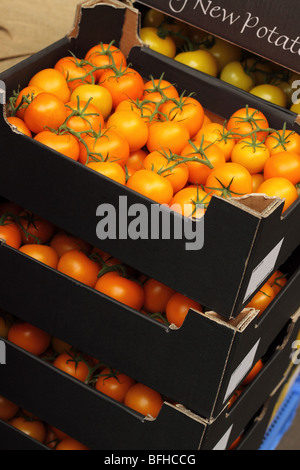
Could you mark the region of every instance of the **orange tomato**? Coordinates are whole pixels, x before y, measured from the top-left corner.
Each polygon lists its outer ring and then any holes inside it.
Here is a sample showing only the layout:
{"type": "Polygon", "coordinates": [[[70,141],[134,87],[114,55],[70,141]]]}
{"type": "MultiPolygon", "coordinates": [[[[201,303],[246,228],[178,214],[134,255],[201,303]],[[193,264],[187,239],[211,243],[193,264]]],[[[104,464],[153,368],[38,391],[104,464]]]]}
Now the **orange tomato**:
{"type": "Polygon", "coordinates": [[[0,242],[3,242],[12,247],[12,248],[19,249],[22,243],[22,237],[20,229],[18,225],[11,220],[7,220],[1,225],[0,226],[0,242]]]}
{"type": "Polygon", "coordinates": [[[132,175],[127,182],[127,187],[160,204],[169,204],[173,196],[174,192],[173,187],[170,181],[162,176],[150,170],[139,170],[132,175]]]}
{"type": "Polygon", "coordinates": [[[253,308],[260,311],[259,312],[258,319],[273,301],[276,295],[273,289],[269,284],[270,283],[266,283],[261,289],[252,299],[248,304],[247,307],[249,308],[253,308]]]}
{"type": "Polygon", "coordinates": [[[63,440],[56,446],[55,450],[60,451],[86,451],[90,450],[88,447],[72,438],[68,438],[63,440]]]}
{"type": "Polygon", "coordinates": [[[150,313],[159,313],[163,314],[166,310],[167,304],[170,299],[176,292],[171,288],[152,278],[146,281],[143,286],[144,290],[145,298],[143,309],[150,313]]]}
{"type": "Polygon", "coordinates": [[[133,379],[126,375],[113,370],[109,368],[106,368],[102,370],[100,375],[96,383],[95,388],[100,392],[123,404],[125,396],[128,391],[135,383],[133,379]]]}
{"type": "Polygon", "coordinates": [[[22,233],[22,239],[24,244],[33,244],[37,243],[44,244],[48,243],[54,234],[55,233],[55,229],[54,225],[45,219],[38,216],[27,210],[23,210],[19,215],[21,227],[23,228],[22,233]]]}
{"type": "Polygon", "coordinates": [[[53,366],[82,382],[86,381],[89,374],[89,368],[85,361],[81,357],[70,351],[63,353],[58,356],[53,363],[53,366]]]}
{"type": "Polygon", "coordinates": [[[108,69],[103,72],[101,76],[99,84],[105,88],[109,91],[112,97],[113,103],[114,110],[122,101],[130,99],[134,101],[142,98],[143,93],[144,89],[144,82],[142,77],[137,71],[129,67],[124,69],[124,67],[118,70],[116,69],[108,69]]]}
{"type": "Polygon", "coordinates": [[[85,137],[85,130],[88,134],[88,132],[94,131],[98,134],[104,126],[104,119],[102,114],[100,110],[95,106],[91,103],[79,100],[80,101],[72,101],[68,102],[65,106],[66,112],[67,113],[66,128],[68,128],[75,132],[80,133],[81,137],[85,137]]]}
{"type": "Polygon", "coordinates": [[[72,250],[64,253],[59,260],[57,268],[58,271],[88,286],[93,288],[96,283],[98,278],[98,274],[100,270],[100,265],[96,262],[91,259],[85,254],[79,250],[72,250]]]}
{"type": "Polygon", "coordinates": [[[264,366],[262,360],[259,360],[251,370],[242,383],[243,388],[244,387],[247,386],[253,381],[263,368],[264,366]]]}
{"type": "Polygon", "coordinates": [[[270,158],[270,153],[268,149],[265,144],[251,137],[240,140],[235,146],[232,151],[231,157],[231,161],[235,163],[239,164],[243,166],[252,174],[261,173],[264,169],[270,158]]]}
{"type": "Polygon", "coordinates": [[[139,311],[142,309],[144,302],[144,291],[142,286],[137,282],[127,278],[123,276],[116,272],[111,272],[103,275],[99,278],[95,286],[95,289],[105,295],[135,310],[139,311]]]}
{"type": "Polygon", "coordinates": [[[71,91],[74,91],[78,86],[86,84],[91,84],[95,83],[96,76],[93,65],[90,64],[85,61],[72,56],[62,57],[55,65],[53,69],[57,70],[64,76],[71,91]]]}
{"type": "Polygon", "coordinates": [[[296,188],[289,180],[285,178],[281,178],[277,177],[278,178],[271,178],[263,182],[258,188],[257,193],[261,193],[271,197],[278,197],[285,200],[283,211],[284,213],[298,198],[298,193],[296,188]]]}
{"type": "Polygon", "coordinates": [[[25,244],[18,250],[22,253],[48,266],[53,269],[57,269],[59,259],[57,254],[55,250],[51,247],[46,245],[30,244],[25,244]]]}
{"type": "Polygon", "coordinates": [[[28,106],[25,112],[24,119],[26,125],[35,135],[43,131],[47,128],[57,130],[64,124],[67,116],[67,112],[64,103],[59,98],[52,94],[48,93],[39,93],[28,106]]]}
{"type": "Polygon", "coordinates": [[[110,116],[107,122],[107,127],[115,131],[125,138],[129,145],[130,153],[141,149],[147,144],[149,133],[147,124],[144,121],[136,112],[132,111],[117,111],[110,116]]]}
{"type": "Polygon", "coordinates": [[[124,185],[126,181],[126,176],[125,172],[121,166],[118,163],[114,162],[107,161],[101,162],[91,162],[87,164],[87,168],[88,168],[113,180],[120,184],[124,185]]]}
{"type": "Polygon", "coordinates": [[[57,134],[53,132],[49,131],[43,131],[36,135],[34,139],[39,142],[56,151],[66,156],[75,161],[78,161],[80,152],[79,142],[74,136],[69,133],[57,134]]]}
{"type": "Polygon", "coordinates": [[[168,101],[160,107],[161,116],[162,120],[166,120],[174,122],[178,122],[185,126],[187,129],[191,138],[195,136],[202,126],[204,118],[204,110],[200,102],[195,99],[191,97],[185,97],[175,101],[168,101]]]}
{"type": "Polygon", "coordinates": [[[212,143],[218,146],[224,154],[226,161],[229,161],[231,157],[231,154],[236,142],[232,137],[226,137],[227,129],[223,125],[213,122],[209,122],[201,128],[195,136],[193,140],[202,142],[202,138],[204,141],[212,143]]]}
{"type": "Polygon", "coordinates": [[[202,190],[197,186],[189,186],[176,193],[170,202],[169,206],[173,211],[178,213],[186,217],[191,217],[197,219],[203,217],[209,204],[211,200],[211,196],[202,190]]]}
{"type": "Polygon", "coordinates": [[[122,166],[123,166],[127,163],[130,153],[129,145],[125,137],[111,128],[109,128],[97,136],[93,136],[87,135],[80,144],[80,152],[79,161],[83,164],[89,163],[95,160],[115,162],[122,166]],[[88,152],[89,154],[89,161],[88,158],[88,152]]]}
{"type": "Polygon", "coordinates": [[[19,406],[2,396],[0,396],[0,420],[7,421],[15,417],[19,410],[19,406]]]}
{"type": "Polygon", "coordinates": [[[91,249],[90,245],[86,242],[74,236],[64,232],[57,232],[53,237],[50,242],[50,247],[54,248],[60,258],[63,254],[69,251],[76,250],[81,250],[88,254],[91,249]]]}
{"type": "Polygon", "coordinates": [[[180,155],[185,146],[187,145],[190,138],[189,132],[185,126],[180,123],[171,121],[166,121],[162,122],[154,122],[149,128],[149,135],[147,145],[147,147],[150,153],[156,150],[160,151],[164,149],[168,150],[174,154],[180,155]]]}
{"type": "Polygon", "coordinates": [[[260,173],[258,174],[253,174],[251,175],[252,179],[253,187],[253,193],[256,193],[260,185],[265,181],[264,176],[264,175],[260,173]]]}
{"type": "Polygon", "coordinates": [[[185,186],[188,181],[189,173],[188,167],[186,163],[180,163],[176,157],[174,159],[172,153],[166,151],[162,152],[158,151],[154,151],[146,156],[143,162],[143,166],[146,170],[153,171],[163,176],[169,180],[172,185],[174,193],[175,194],[185,186]]]}
{"type": "Polygon", "coordinates": [[[7,117],[7,120],[11,126],[16,127],[18,131],[25,135],[29,136],[27,137],[32,137],[32,133],[23,120],[17,117],[7,117]]]}
{"type": "Polygon", "coordinates": [[[238,197],[243,195],[252,193],[253,189],[253,185],[251,175],[246,168],[239,164],[231,162],[228,162],[217,167],[209,174],[206,184],[206,190],[209,192],[225,198],[230,197],[238,197]]]}
{"type": "Polygon", "coordinates": [[[159,103],[167,99],[178,99],[179,97],[178,91],[174,85],[168,81],[161,78],[159,79],[153,79],[146,82],[144,86],[144,90],[142,100],[148,100],[157,103],[159,103]]]}
{"type": "Polygon", "coordinates": [[[29,103],[39,94],[44,93],[44,92],[45,91],[38,87],[34,86],[29,86],[31,87],[26,87],[20,91],[15,103],[15,107],[19,109],[16,114],[16,116],[21,119],[24,120],[24,115],[29,103]]]}
{"type": "Polygon", "coordinates": [[[181,157],[191,160],[186,162],[189,174],[188,178],[189,182],[194,184],[205,185],[209,176],[213,170],[213,169],[225,164],[226,160],[224,152],[215,144],[205,141],[195,141],[186,146],[181,153],[181,157]]]}
{"type": "Polygon", "coordinates": [[[127,63],[126,58],[122,51],[112,44],[101,43],[98,45],[91,47],[85,56],[85,60],[91,63],[97,68],[96,72],[96,77],[97,81],[100,81],[102,75],[108,66],[112,65],[118,69],[121,67],[126,67],[127,63]]]}
{"type": "Polygon", "coordinates": [[[69,101],[71,93],[66,80],[62,73],[57,70],[53,68],[48,68],[40,71],[32,77],[28,85],[30,87],[37,87],[41,89],[46,93],[50,93],[58,97],[63,103],[67,103],[69,101]]]}
{"type": "Polygon", "coordinates": [[[193,309],[202,312],[203,310],[202,306],[198,303],[179,293],[175,293],[170,299],[167,304],[166,309],[166,314],[169,324],[175,324],[179,329],[183,324],[185,319],[190,309],[193,309]]]}
{"type": "Polygon", "coordinates": [[[142,384],[138,383],[130,388],[127,393],[125,397],[124,404],[130,408],[145,416],[149,415],[156,419],[163,405],[163,400],[160,394],[154,390],[142,384]]]}
{"type": "Polygon", "coordinates": [[[45,426],[43,422],[38,420],[27,419],[22,417],[17,417],[9,422],[10,425],[19,430],[28,436],[37,441],[41,443],[44,443],[47,435],[47,431],[45,426]]]}
{"type": "Polygon", "coordinates": [[[286,151],[295,153],[300,154],[300,135],[294,131],[286,130],[287,129],[282,129],[274,132],[269,135],[266,139],[265,143],[269,150],[272,155],[286,151]]]}
{"type": "Polygon", "coordinates": [[[20,323],[16,323],[12,325],[8,333],[8,341],[36,356],[42,355],[48,348],[51,342],[51,336],[46,332],[38,328],[31,324],[24,322],[20,323]]]}
{"type": "Polygon", "coordinates": [[[279,177],[280,178],[287,178],[294,186],[300,182],[300,154],[295,153],[290,151],[286,151],[278,153],[274,154],[266,163],[264,170],[264,177],[267,181],[267,179],[279,177]]]}
{"type": "Polygon", "coordinates": [[[256,109],[248,107],[245,107],[235,112],[230,118],[227,124],[227,128],[231,133],[233,138],[238,141],[252,135],[256,135],[258,140],[262,141],[268,136],[269,132],[269,124],[267,119],[265,115],[260,111],[256,109]]]}

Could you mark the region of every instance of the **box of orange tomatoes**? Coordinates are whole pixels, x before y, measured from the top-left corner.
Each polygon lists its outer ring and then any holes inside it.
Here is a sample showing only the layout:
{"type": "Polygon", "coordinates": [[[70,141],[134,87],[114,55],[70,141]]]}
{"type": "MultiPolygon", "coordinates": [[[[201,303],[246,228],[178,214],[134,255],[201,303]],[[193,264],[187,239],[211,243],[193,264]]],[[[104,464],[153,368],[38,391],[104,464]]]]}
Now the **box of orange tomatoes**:
{"type": "Polygon", "coordinates": [[[157,0],[138,0],[142,4],[162,12],[169,16],[194,26],[239,46],[256,54],[299,73],[300,69],[298,57],[300,53],[300,39],[298,27],[295,18],[299,13],[299,1],[291,0],[287,10],[283,2],[277,2],[266,0],[263,4],[258,0],[253,0],[249,6],[235,0],[227,0],[221,2],[217,0],[167,0],[163,1],[157,0]]]}
{"type": "MultiPolygon", "coordinates": [[[[17,405],[26,414],[46,423],[78,442],[92,450],[179,450],[223,450],[235,447],[254,450],[258,447],[270,420],[276,401],[277,394],[285,380],[292,346],[299,331],[299,310],[285,326],[266,352],[263,365],[259,363],[253,368],[244,381],[243,385],[215,420],[207,420],[184,406],[171,400],[156,390],[150,389],[143,384],[129,381],[119,398],[108,397],[104,385],[115,379],[120,385],[126,382],[123,374],[102,368],[84,354],[85,364],[91,367],[87,376],[82,371],[82,360],[79,356],[79,352],[69,352],[69,364],[63,366],[66,353],[58,355],[53,362],[49,349],[40,356],[24,350],[5,339],[7,351],[7,364],[3,368],[0,392],[4,398],[17,405]],[[22,370],[22,390],[18,385],[20,381],[19,370],[22,370]],[[146,393],[148,398],[144,400],[139,401],[146,393]]],[[[9,427],[10,432],[5,439],[9,441],[13,428],[20,430],[19,415],[1,424],[0,431],[9,427]]],[[[20,322],[12,324],[12,329],[20,328],[20,322]]],[[[0,438],[0,447],[4,444],[0,438]]]]}
{"type": "MultiPolygon", "coordinates": [[[[249,372],[264,355],[299,306],[298,294],[300,286],[299,248],[281,267],[236,319],[228,321],[210,308],[201,306],[179,293],[171,290],[154,279],[149,278],[112,258],[107,259],[105,266],[110,271],[113,266],[130,271],[130,280],[111,271],[97,279],[101,266],[81,251],[69,249],[71,243],[86,249],[85,243],[58,230],[46,244],[37,245],[23,244],[19,251],[4,244],[0,244],[0,263],[8,268],[0,272],[0,286],[1,308],[51,335],[120,370],[137,381],[157,390],[174,401],[179,402],[199,415],[209,419],[216,418],[224,409],[249,372]],[[95,287],[77,273],[70,271],[72,265],[79,265],[95,267],[95,287]],[[69,250],[60,256],[55,251],[65,249],[69,250]],[[56,254],[56,265],[49,262],[56,254]],[[122,292],[122,298],[113,291],[122,292]],[[38,257],[44,253],[45,258],[38,257]]],[[[94,255],[98,250],[90,246],[89,252],[94,255]]],[[[35,225],[41,224],[41,219],[34,217],[35,225]]]]}
{"type": "Polygon", "coordinates": [[[108,2],[89,2],[79,7],[74,30],[66,37],[1,75],[2,97],[0,132],[1,137],[0,184],[2,196],[46,218],[54,224],[121,259],[127,264],[212,309],[228,319],[235,318],[299,244],[300,204],[294,181],[287,178],[272,179],[278,170],[271,168],[263,184],[263,164],[255,165],[256,178],[242,165],[229,160],[228,150],[240,135],[248,135],[256,153],[259,139],[275,133],[271,140],[271,148],[276,147],[281,131],[297,137],[294,114],[230,87],[207,75],[166,59],[143,46],[138,36],[139,12],[129,5],[112,0],[108,2]],[[212,117],[213,121],[231,121],[214,130],[222,141],[222,150],[201,134],[203,123],[212,117]],[[102,94],[97,107],[90,102],[85,88],[79,98],[78,85],[90,79],[101,87],[102,94]],[[180,117],[177,123],[169,99],[175,99],[175,107],[197,111],[199,117],[187,120],[193,127],[183,125],[187,118],[180,117]],[[17,131],[15,119],[18,115],[27,130],[17,131]],[[196,141],[190,137],[196,131],[195,124],[199,127],[196,141]],[[211,174],[219,164],[223,167],[221,172],[211,174]],[[65,57],[73,66],[66,71],[65,57]],[[128,105],[132,128],[128,130],[128,105]],[[150,157],[146,167],[145,156],[158,151],[150,157]],[[132,111],[132,98],[139,113],[132,111]],[[65,70],[65,78],[60,77],[59,70],[65,70]],[[43,115],[43,109],[56,109],[43,115]],[[237,127],[241,119],[246,128],[237,127]],[[78,68],[85,74],[78,78],[78,68]],[[115,51],[114,46],[120,47],[122,53],[115,51]],[[162,100],[157,101],[157,89],[162,100]]]}

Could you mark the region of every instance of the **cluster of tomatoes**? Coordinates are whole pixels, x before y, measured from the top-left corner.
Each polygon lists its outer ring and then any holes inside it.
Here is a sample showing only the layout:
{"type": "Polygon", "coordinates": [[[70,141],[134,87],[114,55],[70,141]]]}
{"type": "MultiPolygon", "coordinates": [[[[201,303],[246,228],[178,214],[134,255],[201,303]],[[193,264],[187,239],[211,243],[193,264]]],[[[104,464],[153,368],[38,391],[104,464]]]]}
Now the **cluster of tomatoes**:
{"type": "Polygon", "coordinates": [[[89,450],[86,446],[74,439],[55,427],[46,423],[26,410],[22,409],[21,407],[2,396],[0,396],[0,420],[7,423],[28,436],[53,450],[89,450]]]}
{"type": "Polygon", "coordinates": [[[101,44],[88,51],[85,59],[79,59],[73,56],[61,58],[54,68],[42,70],[32,77],[27,87],[11,98],[9,121],[39,142],[81,163],[90,169],[101,174],[158,203],[166,205],[187,217],[202,217],[213,195],[224,197],[236,197],[255,192],[285,199],[285,210],[298,198],[296,186],[300,180],[300,137],[295,131],[270,129],[267,117],[258,110],[246,107],[237,111],[223,125],[210,119],[199,101],[191,95],[179,94],[176,87],[162,77],[145,82],[136,70],[128,66],[123,53],[112,44],[101,44]]]}
{"type": "Polygon", "coordinates": [[[299,74],[294,73],[285,68],[249,53],[237,46],[189,25],[178,20],[174,20],[166,15],[154,9],[150,9],[144,14],[143,23],[140,35],[144,43],[154,50],[175,60],[214,77],[218,77],[222,80],[263,99],[293,111],[299,115],[300,109],[299,104],[293,104],[292,99],[295,89],[292,84],[300,78],[299,74]]]}
{"type": "MultiPolygon", "coordinates": [[[[160,393],[142,384],[135,381],[127,375],[115,370],[96,359],[75,349],[69,344],[28,323],[20,321],[7,313],[3,312],[0,316],[0,336],[8,339],[11,343],[15,344],[33,355],[39,357],[76,379],[94,388],[103,394],[145,416],[157,417],[164,403],[164,398],[160,393]]],[[[0,419],[54,450],[90,450],[85,446],[62,431],[53,426],[46,424],[39,419],[0,395],[0,419]]],[[[254,380],[264,367],[264,362],[260,359],[251,370],[235,393],[228,402],[228,411],[232,407],[245,390],[248,385],[254,380]]],[[[237,444],[236,442],[228,450],[233,450],[237,444]]],[[[167,400],[175,405],[177,403],[167,400]]]]}
{"type": "Polygon", "coordinates": [[[157,417],[163,405],[163,399],[160,393],[134,380],[130,377],[113,369],[109,366],[103,363],[87,354],[83,353],[66,342],[51,336],[46,332],[27,322],[21,321],[8,314],[0,316],[0,334],[9,341],[33,355],[41,358],[60,370],[87,385],[92,387],[103,394],[128,407],[136,411],[145,416],[157,417]]]}
{"type": "MultiPolygon", "coordinates": [[[[97,247],[93,247],[83,240],[61,230],[48,221],[10,202],[0,203],[0,240],[13,248],[30,257],[111,298],[164,324],[168,325],[173,324],[180,329],[190,309],[203,313],[209,309],[158,281],[139,272],[97,247]]],[[[262,314],[279,292],[287,283],[286,273],[277,271],[256,296],[251,301],[247,307],[257,309],[262,314]]]]}

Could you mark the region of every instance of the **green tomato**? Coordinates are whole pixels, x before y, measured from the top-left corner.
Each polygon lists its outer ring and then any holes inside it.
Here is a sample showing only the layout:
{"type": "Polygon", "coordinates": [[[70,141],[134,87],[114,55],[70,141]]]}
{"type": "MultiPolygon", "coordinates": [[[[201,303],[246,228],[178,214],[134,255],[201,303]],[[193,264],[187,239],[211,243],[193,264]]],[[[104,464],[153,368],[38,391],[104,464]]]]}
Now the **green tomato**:
{"type": "Polygon", "coordinates": [[[241,63],[237,61],[233,61],[226,65],[223,69],[220,76],[221,80],[230,84],[237,87],[249,92],[253,88],[255,84],[254,77],[246,73],[241,63]]]}
{"type": "Polygon", "coordinates": [[[195,50],[197,51],[185,52],[181,53],[176,56],[175,60],[190,67],[217,78],[218,72],[218,66],[217,62],[215,58],[211,53],[206,50],[195,50]]]}
{"type": "Polygon", "coordinates": [[[283,107],[287,107],[287,98],[284,92],[280,87],[273,85],[266,84],[264,85],[259,85],[250,90],[250,93],[269,102],[277,105],[283,107]]]}
{"type": "Polygon", "coordinates": [[[177,49],[174,41],[171,36],[160,37],[158,33],[158,29],[153,27],[145,27],[140,30],[140,37],[143,42],[151,49],[170,58],[174,58],[176,54],[177,49]]]}

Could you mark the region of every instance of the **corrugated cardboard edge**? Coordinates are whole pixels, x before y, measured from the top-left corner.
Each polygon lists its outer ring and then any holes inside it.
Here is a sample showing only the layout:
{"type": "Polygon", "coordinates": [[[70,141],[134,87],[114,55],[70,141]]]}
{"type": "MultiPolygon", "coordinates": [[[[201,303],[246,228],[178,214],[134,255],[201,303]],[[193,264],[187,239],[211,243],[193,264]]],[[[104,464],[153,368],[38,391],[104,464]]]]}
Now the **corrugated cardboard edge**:
{"type": "Polygon", "coordinates": [[[240,208],[245,211],[261,219],[266,218],[278,208],[283,202],[281,198],[268,196],[264,194],[260,193],[253,193],[236,198],[231,198],[227,199],[228,203],[240,208]]]}
{"type": "Polygon", "coordinates": [[[118,9],[125,9],[125,19],[123,27],[122,36],[120,43],[120,48],[125,55],[128,56],[132,48],[136,46],[142,46],[143,44],[138,34],[139,26],[139,11],[127,0],[122,3],[117,0],[93,0],[84,2],[78,5],[75,17],[74,26],[70,32],[67,35],[71,40],[78,37],[80,29],[80,24],[82,16],[82,9],[94,8],[100,5],[106,5],[118,9]]]}

